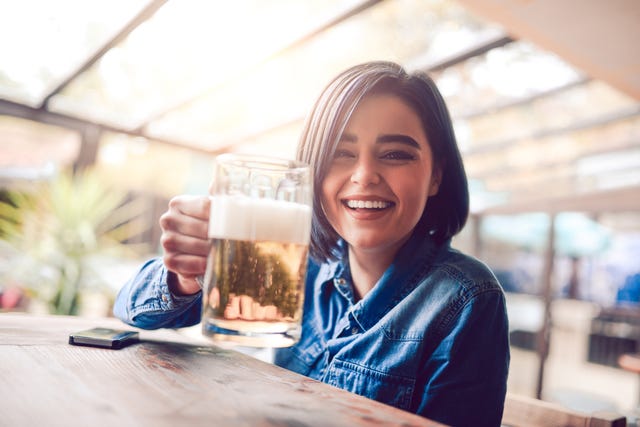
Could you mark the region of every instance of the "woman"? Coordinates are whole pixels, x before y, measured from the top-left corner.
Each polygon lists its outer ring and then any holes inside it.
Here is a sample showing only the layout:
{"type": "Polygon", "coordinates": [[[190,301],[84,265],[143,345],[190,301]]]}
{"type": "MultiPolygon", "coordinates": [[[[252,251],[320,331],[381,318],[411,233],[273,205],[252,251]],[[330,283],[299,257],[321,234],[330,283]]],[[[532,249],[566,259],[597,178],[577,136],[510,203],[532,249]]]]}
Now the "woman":
{"type": "MultiPolygon", "coordinates": [[[[323,91],[306,122],[298,150],[298,159],[311,164],[314,170],[314,209],[302,337],[295,346],[276,351],[275,364],[336,386],[450,425],[499,425],[504,401],[509,360],[508,331],[504,295],[495,277],[484,264],[449,247],[451,239],[464,226],[468,213],[467,181],[446,105],[432,80],[421,73],[407,74],[399,65],[387,62],[370,62],[350,68],[335,78],[323,91]]],[[[172,200],[168,212],[162,216],[164,259],[149,262],[120,292],[114,311],[118,317],[136,326],[149,328],[188,326],[200,320],[200,289],[195,278],[204,272],[206,263],[208,210],[205,198],[179,197],[172,200]]]]}

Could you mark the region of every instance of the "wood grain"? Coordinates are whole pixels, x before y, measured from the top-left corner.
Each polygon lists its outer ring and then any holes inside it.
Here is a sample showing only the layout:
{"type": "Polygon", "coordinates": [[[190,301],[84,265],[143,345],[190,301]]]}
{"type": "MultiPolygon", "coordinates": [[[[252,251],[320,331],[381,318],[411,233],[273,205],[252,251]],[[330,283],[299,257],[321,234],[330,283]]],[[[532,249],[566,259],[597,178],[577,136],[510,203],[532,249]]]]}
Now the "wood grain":
{"type": "Polygon", "coordinates": [[[68,333],[96,326],[132,329],[113,319],[86,319],[73,317],[0,314],[0,425],[15,426],[24,425],[71,426],[75,425],[110,426],[247,426],[256,427],[353,426],[441,426],[432,421],[327,385],[237,352],[197,342],[172,330],[140,331],[141,342],[120,350],[72,346],[68,344],[68,333]]]}

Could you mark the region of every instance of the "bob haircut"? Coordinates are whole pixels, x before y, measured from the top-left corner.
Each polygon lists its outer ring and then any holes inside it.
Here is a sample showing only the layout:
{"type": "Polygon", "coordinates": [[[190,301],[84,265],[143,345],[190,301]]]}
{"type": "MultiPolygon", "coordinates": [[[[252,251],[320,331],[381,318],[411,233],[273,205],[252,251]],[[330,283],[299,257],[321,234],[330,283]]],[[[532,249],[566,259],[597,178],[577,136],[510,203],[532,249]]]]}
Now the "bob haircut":
{"type": "MultiPolygon", "coordinates": [[[[466,222],[469,210],[469,197],[466,176],[454,133],[451,119],[443,98],[432,79],[423,72],[408,74],[399,64],[383,61],[375,61],[357,65],[346,70],[333,79],[322,92],[305,122],[298,146],[297,159],[310,164],[314,175],[314,188],[320,189],[328,171],[338,142],[352,114],[362,99],[370,95],[381,94],[397,96],[415,111],[421,121],[433,154],[434,168],[441,170],[441,180],[438,193],[430,197],[422,216],[412,233],[423,233],[426,238],[432,238],[441,243],[451,238],[461,230],[466,222]]],[[[320,191],[314,191],[310,252],[312,258],[320,262],[338,259],[343,250],[340,237],[327,220],[322,205],[320,191]]]]}

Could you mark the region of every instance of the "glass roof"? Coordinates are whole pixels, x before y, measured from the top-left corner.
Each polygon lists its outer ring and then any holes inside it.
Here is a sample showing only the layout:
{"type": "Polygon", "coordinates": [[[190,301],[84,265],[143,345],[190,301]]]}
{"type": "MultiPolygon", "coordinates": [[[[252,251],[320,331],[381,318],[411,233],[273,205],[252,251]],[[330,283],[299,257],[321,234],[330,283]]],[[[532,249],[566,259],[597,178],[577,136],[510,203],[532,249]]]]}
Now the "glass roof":
{"type": "Polygon", "coordinates": [[[478,18],[453,0],[309,0],[240,0],[231,2],[144,0],[23,0],[19,2],[0,0],[0,38],[14,42],[0,44],[0,168],[41,167],[46,163],[70,166],[78,152],[83,125],[97,125],[103,132],[96,160],[119,174],[127,167],[134,169],[136,163],[156,158],[136,174],[136,182],[148,183],[159,170],[175,152],[177,178],[157,183],[166,195],[188,186],[205,167],[192,165],[198,156],[207,159],[219,152],[231,150],[293,157],[302,121],[322,87],[336,73],[353,64],[372,59],[394,60],[411,69],[430,71],[448,102],[471,183],[472,210],[479,211],[492,205],[640,185],[640,103],[527,40],[514,40],[500,25],[478,18]],[[27,132],[10,131],[31,122],[32,117],[49,136],[26,137],[27,132]],[[45,152],[59,152],[48,160],[28,155],[37,139],[45,152]],[[60,137],[60,129],[69,124],[71,136],[60,137]]]}
{"type": "Polygon", "coordinates": [[[247,0],[221,3],[204,0],[185,0],[177,2],[168,2],[150,19],[134,30],[123,43],[112,49],[99,61],[52,100],[52,109],[131,129],[139,126],[152,116],[199,95],[204,91],[220,85],[281,49],[288,41],[298,39],[305,31],[318,26],[349,4],[340,0],[301,2],[294,0],[263,1],[247,0]]]}
{"type": "Polygon", "coordinates": [[[463,116],[486,113],[488,109],[495,108],[543,93],[575,81],[581,77],[580,72],[572,68],[558,57],[550,53],[542,51],[528,42],[520,41],[493,49],[484,54],[443,70],[436,75],[437,82],[448,102],[450,109],[463,116]]]}
{"type": "Polygon", "coordinates": [[[149,132],[152,136],[185,140],[212,149],[282,123],[302,118],[314,98],[326,82],[347,65],[380,57],[405,63],[418,57],[426,61],[464,49],[478,37],[495,30],[465,14],[464,10],[441,1],[420,2],[401,0],[382,2],[320,33],[305,43],[293,43],[348,10],[344,1],[306,1],[304,7],[296,0],[271,2],[257,1],[235,1],[219,15],[216,2],[200,2],[196,8],[193,1],[168,3],[151,19],[132,32],[125,42],[114,49],[51,101],[51,109],[132,130],[150,122],[149,132]]]}
{"type": "Polygon", "coordinates": [[[9,0],[0,0],[0,38],[4,41],[0,46],[0,57],[2,61],[0,68],[0,97],[35,106],[39,105],[47,93],[55,87],[120,30],[129,19],[140,11],[147,1],[143,0],[115,0],[111,1],[59,0],[54,1],[38,0],[23,0],[16,2],[9,0]]]}

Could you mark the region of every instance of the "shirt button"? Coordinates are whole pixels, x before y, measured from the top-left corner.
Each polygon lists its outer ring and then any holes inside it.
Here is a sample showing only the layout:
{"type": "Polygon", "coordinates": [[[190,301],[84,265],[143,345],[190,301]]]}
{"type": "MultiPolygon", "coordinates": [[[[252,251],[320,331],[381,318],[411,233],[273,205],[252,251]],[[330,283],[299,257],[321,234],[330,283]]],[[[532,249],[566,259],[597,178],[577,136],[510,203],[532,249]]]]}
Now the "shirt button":
{"type": "Polygon", "coordinates": [[[167,302],[168,300],[167,296],[163,294],[161,297],[161,298],[163,302],[167,302]]]}
{"type": "Polygon", "coordinates": [[[337,282],[338,285],[344,285],[346,282],[347,281],[343,278],[338,278],[336,282],[337,282]]]}
{"type": "Polygon", "coordinates": [[[354,335],[358,333],[358,328],[355,326],[354,326],[350,328],[351,335],[354,335]]]}

